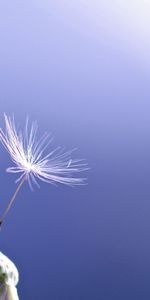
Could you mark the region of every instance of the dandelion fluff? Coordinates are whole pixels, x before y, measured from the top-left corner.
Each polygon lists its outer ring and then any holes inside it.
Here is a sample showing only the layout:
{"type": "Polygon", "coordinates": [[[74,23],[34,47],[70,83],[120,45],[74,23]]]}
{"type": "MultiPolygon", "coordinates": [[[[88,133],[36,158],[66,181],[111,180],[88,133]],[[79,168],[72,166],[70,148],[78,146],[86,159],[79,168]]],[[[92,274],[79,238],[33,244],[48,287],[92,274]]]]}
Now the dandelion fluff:
{"type": "Polygon", "coordinates": [[[31,187],[33,182],[38,185],[36,179],[51,183],[61,183],[66,184],[72,186],[85,183],[85,178],[81,178],[76,176],[76,174],[87,169],[87,167],[83,159],[72,159],[71,156],[73,150],[64,152],[64,148],[58,147],[48,153],[49,154],[44,155],[46,149],[51,142],[53,138],[49,139],[49,134],[45,133],[37,142],[37,130],[38,128],[36,123],[32,123],[29,129],[29,122],[27,118],[26,123],[25,129],[23,132],[17,131],[15,123],[14,118],[8,117],[5,113],[5,121],[6,129],[5,133],[0,128],[0,138],[2,143],[10,154],[11,158],[15,165],[14,167],[9,167],[6,171],[13,173],[19,173],[21,174],[17,181],[22,179],[25,175],[31,187]]]}
{"type": "Polygon", "coordinates": [[[71,157],[73,150],[65,152],[63,147],[58,147],[45,154],[45,152],[52,140],[49,134],[45,133],[38,141],[37,138],[37,133],[38,127],[36,122],[33,122],[30,126],[28,118],[26,120],[25,129],[22,131],[17,129],[14,118],[4,114],[5,122],[6,127],[5,132],[0,128],[0,139],[2,143],[8,152],[14,164],[14,166],[7,168],[7,171],[11,173],[15,173],[19,174],[17,181],[19,184],[0,222],[1,225],[2,222],[9,210],[18,192],[25,180],[27,180],[31,189],[32,189],[33,184],[39,186],[39,180],[53,184],[59,183],[71,186],[80,185],[85,184],[85,178],[79,177],[78,174],[82,171],[84,171],[88,169],[86,164],[83,159],[74,159],[71,157]]]}
{"type": "Polygon", "coordinates": [[[1,252],[0,253],[0,300],[19,300],[17,291],[16,286],[18,284],[19,278],[18,270],[17,269],[13,262],[6,256],[1,252]]]}

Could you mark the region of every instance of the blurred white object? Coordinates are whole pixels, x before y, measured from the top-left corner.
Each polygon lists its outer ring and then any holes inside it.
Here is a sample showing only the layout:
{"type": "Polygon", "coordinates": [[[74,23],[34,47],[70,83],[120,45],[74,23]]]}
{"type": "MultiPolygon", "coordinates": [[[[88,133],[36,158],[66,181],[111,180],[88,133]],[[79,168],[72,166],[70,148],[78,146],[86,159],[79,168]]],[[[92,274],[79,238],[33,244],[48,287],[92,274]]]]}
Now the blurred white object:
{"type": "Polygon", "coordinates": [[[0,300],[19,300],[19,299],[17,291],[16,286],[19,280],[19,276],[18,271],[16,267],[12,261],[2,253],[0,251],[0,300]]]}

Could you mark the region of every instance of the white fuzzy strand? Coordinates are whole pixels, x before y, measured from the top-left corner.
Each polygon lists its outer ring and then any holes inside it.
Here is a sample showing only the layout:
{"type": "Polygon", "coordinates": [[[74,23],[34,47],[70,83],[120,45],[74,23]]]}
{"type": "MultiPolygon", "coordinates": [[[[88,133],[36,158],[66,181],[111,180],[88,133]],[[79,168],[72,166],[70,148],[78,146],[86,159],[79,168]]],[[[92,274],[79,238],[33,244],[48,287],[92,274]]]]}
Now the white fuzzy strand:
{"type": "Polygon", "coordinates": [[[19,181],[25,174],[32,189],[32,183],[38,185],[36,178],[52,184],[60,183],[72,186],[77,185],[81,185],[85,183],[85,178],[77,177],[78,173],[84,171],[88,169],[86,163],[81,159],[74,159],[71,157],[73,150],[65,152],[63,148],[59,147],[52,149],[48,154],[44,154],[47,148],[52,141],[52,138],[49,138],[49,134],[45,134],[37,141],[37,131],[38,127],[36,123],[32,123],[30,127],[28,118],[27,118],[24,131],[17,130],[15,123],[14,117],[10,117],[4,114],[6,128],[5,132],[0,128],[0,139],[2,143],[10,155],[13,162],[15,166],[7,168],[7,171],[11,173],[20,173],[19,181]]]}

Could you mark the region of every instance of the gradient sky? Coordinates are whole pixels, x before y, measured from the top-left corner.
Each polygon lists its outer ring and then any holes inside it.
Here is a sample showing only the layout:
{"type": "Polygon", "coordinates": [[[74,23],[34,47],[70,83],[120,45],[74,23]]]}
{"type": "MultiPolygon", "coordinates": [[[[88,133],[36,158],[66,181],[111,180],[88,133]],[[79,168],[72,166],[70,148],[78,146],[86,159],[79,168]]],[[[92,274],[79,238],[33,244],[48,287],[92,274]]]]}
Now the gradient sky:
{"type": "MultiPolygon", "coordinates": [[[[150,1],[71,0],[53,1],[45,0],[15,1],[1,0],[0,5],[0,126],[4,126],[3,113],[14,114],[18,124],[24,126],[27,114],[31,120],[37,120],[39,125],[39,137],[44,131],[51,132],[55,138],[52,147],[61,145],[69,149],[77,147],[74,157],[85,158],[91,169],[85,174],[88,178],[88,186],[72,188],[61,186],[56,187],[44,183],[32,193],[26,183],[22,188],[0,234],[0,250],[13,259],[20,271],[20,282],[18,288],[21,300],[29,299],[34,300],[48,299],[57,300],[150,300],[149,278],[150,274],[150,115],[150,91],[149,87],[150,67],[150,1]]],[[[0,212],[2,213],[16,187],[15,182],[16,176],[6,173],[5,169],[13,164],[1,145],[0,173],[1,191],[1,201],[0,212]]]]}

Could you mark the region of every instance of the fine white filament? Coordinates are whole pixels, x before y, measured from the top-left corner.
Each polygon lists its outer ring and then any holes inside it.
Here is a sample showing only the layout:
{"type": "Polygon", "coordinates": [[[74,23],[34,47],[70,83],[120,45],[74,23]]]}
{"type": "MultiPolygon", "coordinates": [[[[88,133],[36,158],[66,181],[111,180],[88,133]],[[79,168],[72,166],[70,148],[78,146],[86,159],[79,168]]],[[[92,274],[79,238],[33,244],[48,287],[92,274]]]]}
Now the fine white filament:
{"type": "Polygon", "coordinates": [[[0,128],[0,139],[2,143],[6,149],[9,153],[13,162],[14,162],[15,166],[8,168],[7,171],[13,173],[21,173],[17,181],[20,181],[24,176],[27,179],[31,188],[33,183],[38,184],[37,179],[53,184],[60,183],[72,186],[77,185],[83,184],[86,178],[79,178],[76,174],[82,171],[87,170],[87,166],[83,161],[83,159],[72,159],[71,156],[73,150],[65,152],[64,148],[58,147],[46,154],[44,154],[46,149],[51,142],[53,138],[49,139],[49,134],[45,133],[38,141],[37,138],[37,123],[33,123],[29,127],[29,122],[27,117],[25,128],[23,131],[17,129],[15,124],[14,117],[10,117],[5,114],[5,124],[6,128],[5,132],[0,128]]]}

